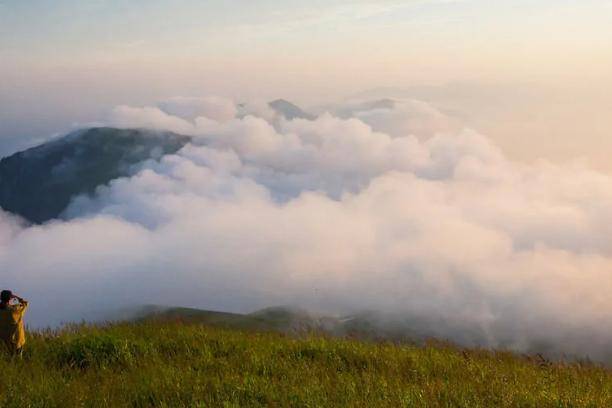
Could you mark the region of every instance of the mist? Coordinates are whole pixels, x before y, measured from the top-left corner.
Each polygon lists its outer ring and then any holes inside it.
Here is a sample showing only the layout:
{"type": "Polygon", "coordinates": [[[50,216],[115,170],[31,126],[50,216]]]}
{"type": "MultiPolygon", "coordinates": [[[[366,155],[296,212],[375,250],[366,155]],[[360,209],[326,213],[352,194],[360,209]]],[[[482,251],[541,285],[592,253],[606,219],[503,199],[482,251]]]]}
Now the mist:
{"type": "Polygon", "coordinates": [[[366,310],[377,311],[392,319],[411,319],[438,336],[464,344],[527,351],[544,348],[553,354],[584,357],[609,362],[612,357],[612,273],[612,178],[579,162],[555,164],[542,160],[529,164],[511,160],[488,138],[425,102],[406,99],[383,104],[360,100],[329,106],[314,119],[287,120],[261,102],[239,103],[220,97],[180,98],[145,107],[117,106],[103,122],[109,126],[163,129],[192,136],[192,141],[177,153],[141,163],[129,176],[99,187],[95,195],[74,197],[62,219],[33,227],[7,213],[0,213],[0,283],[32,301],[27,321],[34,327],[54,326],[63,322],[94,319],[122,307],[146,304],[170,305],[239,312],[247,312],[271,305],[293,305],[319,313],[341,315],[366,310]]]}

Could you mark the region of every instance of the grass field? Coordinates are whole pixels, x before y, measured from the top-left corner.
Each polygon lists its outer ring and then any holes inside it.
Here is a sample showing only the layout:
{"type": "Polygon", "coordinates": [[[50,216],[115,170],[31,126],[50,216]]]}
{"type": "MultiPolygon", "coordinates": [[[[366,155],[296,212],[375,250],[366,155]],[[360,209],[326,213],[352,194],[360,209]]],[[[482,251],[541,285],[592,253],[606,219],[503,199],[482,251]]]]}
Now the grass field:
{"type": "Polygon", "coordinates": [[[284,406],[308,407],[355,406],[497,407],[510,406],[535,407],[612,406],[612,376],[610,371],[590,364],[552,364],[537,358],[526,358],[509,353],[466,350],[443,344],[429,344],[423,347],[377,343],[314,336],[298,337],[269,332],[244,331],[193,324],[160,322],[122,323],[105,326],[76,326],[57,332],[33,333],[30,337],[22,359],[13,359],[4,355],[0,357],[0,407],[134,406],[189,407],[194,406],[215,407],[284,406]]]}

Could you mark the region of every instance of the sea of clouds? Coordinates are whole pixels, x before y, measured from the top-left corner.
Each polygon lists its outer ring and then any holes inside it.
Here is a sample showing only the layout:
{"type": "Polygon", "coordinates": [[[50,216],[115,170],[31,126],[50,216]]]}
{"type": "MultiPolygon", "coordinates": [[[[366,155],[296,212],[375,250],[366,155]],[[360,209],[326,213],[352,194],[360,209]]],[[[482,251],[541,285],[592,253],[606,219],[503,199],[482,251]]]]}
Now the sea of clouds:
{"type": "Polygon", "coordinates": [[[544,161],[528,164],[511,161],[486,137],[461,125],[426,103],[411,100],[373,102],[355,101],[329,107],[312,119],[287,120],[262,102],[237,103],[218,97],[199,98],[174,98],[150,107],[117,106],[106,122],[111,126],[166,129],[194,137],[179,153],[143,163],[129,176],[100,187],[94,197],[76,197],[66,211],[64,220],[31,227],[6,213],[0,215],[0,265],[2,284],[33,300],[29,320],[36,327],[92,317],[114,308],[151,303],[243,312],[285,303],[321,313],[343,314],[372,309],[397,319],[409,318],[429,327],[427,332],[465,344],[539,351],[612,361],[612,178],[578,163],[559,166],[544,161]]]}

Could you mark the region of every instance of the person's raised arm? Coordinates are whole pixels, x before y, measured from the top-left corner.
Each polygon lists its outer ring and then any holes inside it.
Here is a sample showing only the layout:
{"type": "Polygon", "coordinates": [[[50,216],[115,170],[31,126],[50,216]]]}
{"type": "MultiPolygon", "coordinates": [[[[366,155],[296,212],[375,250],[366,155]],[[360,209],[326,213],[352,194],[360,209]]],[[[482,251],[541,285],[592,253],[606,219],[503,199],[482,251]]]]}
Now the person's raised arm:
{"type": "Polygon", "coordinates": [[[13,298],[17,300],[24,309],[27,308],[28,304],[28,301],[16,295],[13,295],[13,298]]]}

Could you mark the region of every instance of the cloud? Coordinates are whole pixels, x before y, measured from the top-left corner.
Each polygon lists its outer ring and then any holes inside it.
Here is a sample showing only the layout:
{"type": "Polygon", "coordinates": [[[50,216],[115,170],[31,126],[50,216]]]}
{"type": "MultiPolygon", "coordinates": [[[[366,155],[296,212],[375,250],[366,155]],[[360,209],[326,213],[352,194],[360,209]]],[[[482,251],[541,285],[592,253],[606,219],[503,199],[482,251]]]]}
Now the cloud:
{"type": "Polygon", "coordinates": [[[154,108],[118,107],[113,114],[114,124],[163,128],[193,135],[193,141],[176,154],[143,163],[132,177],[118,179],[98,189],[94,197],[76,197],[67,212],[68,220],[35,227],[19,226],[13,218],[0,214],[0,269],[7,272],[2,283],[33,298],[31,319],[37,326],[82,318],[113,306],[148,303],[171,304],[232,311],[248,311],[267,306],[288,303],[328,313],[348,313],[361,310],[377,310],[394,319],[411,321],[425,332],[469,345],[507,347],[522,351],[539,350],[611,361],[612,275],[612,180],[606,175],[575,164],[556,166],[543,161],[530,165],[510,161],[488,138],[473,131],[446,125],[444,115],[425,104],[401,103],[387,106],[344,107],[344,114],[325,113],[313,120],[268,118],[251,114],[186,120],[154,108]],[[416,119],[418,126],[409,125],[415,110],[436,121],[416,119]]]}
{"type": "Polygon", "coordinates": [[[202,116],[214,120],[222,122],[234,118],[237,112],[237,108],[231,100],[224,98],[212,96],[206,97],[174,97],[161,102],[158,105],[160,109],[170,115],[177,116],[187,120],[202,116]]]}
{"type": "Polygon", "coordinates": [[[413,134],[423,138],[427,138],[439,133],[453,133],[461,130],[461,123],[456,119],[442,113],[429,104],[421,101],[406,99],[384,99],[373,102],[369,101],[358,103],[348,103],[339,108],[338,113],[340,117],[354,117],[363,121],[375,130],[383,132],[395,137],[413,134]]]}
{"type": "Polygon", "coordinates": [[[122,105],[114,108],[110,114],[109,121],[114,126],[125,128],[141,128],[162,129],[188,135],[193,133],[193,125],[187,120],[168,114],[156,107],[144,107],[140,108],[122,105]]]}

